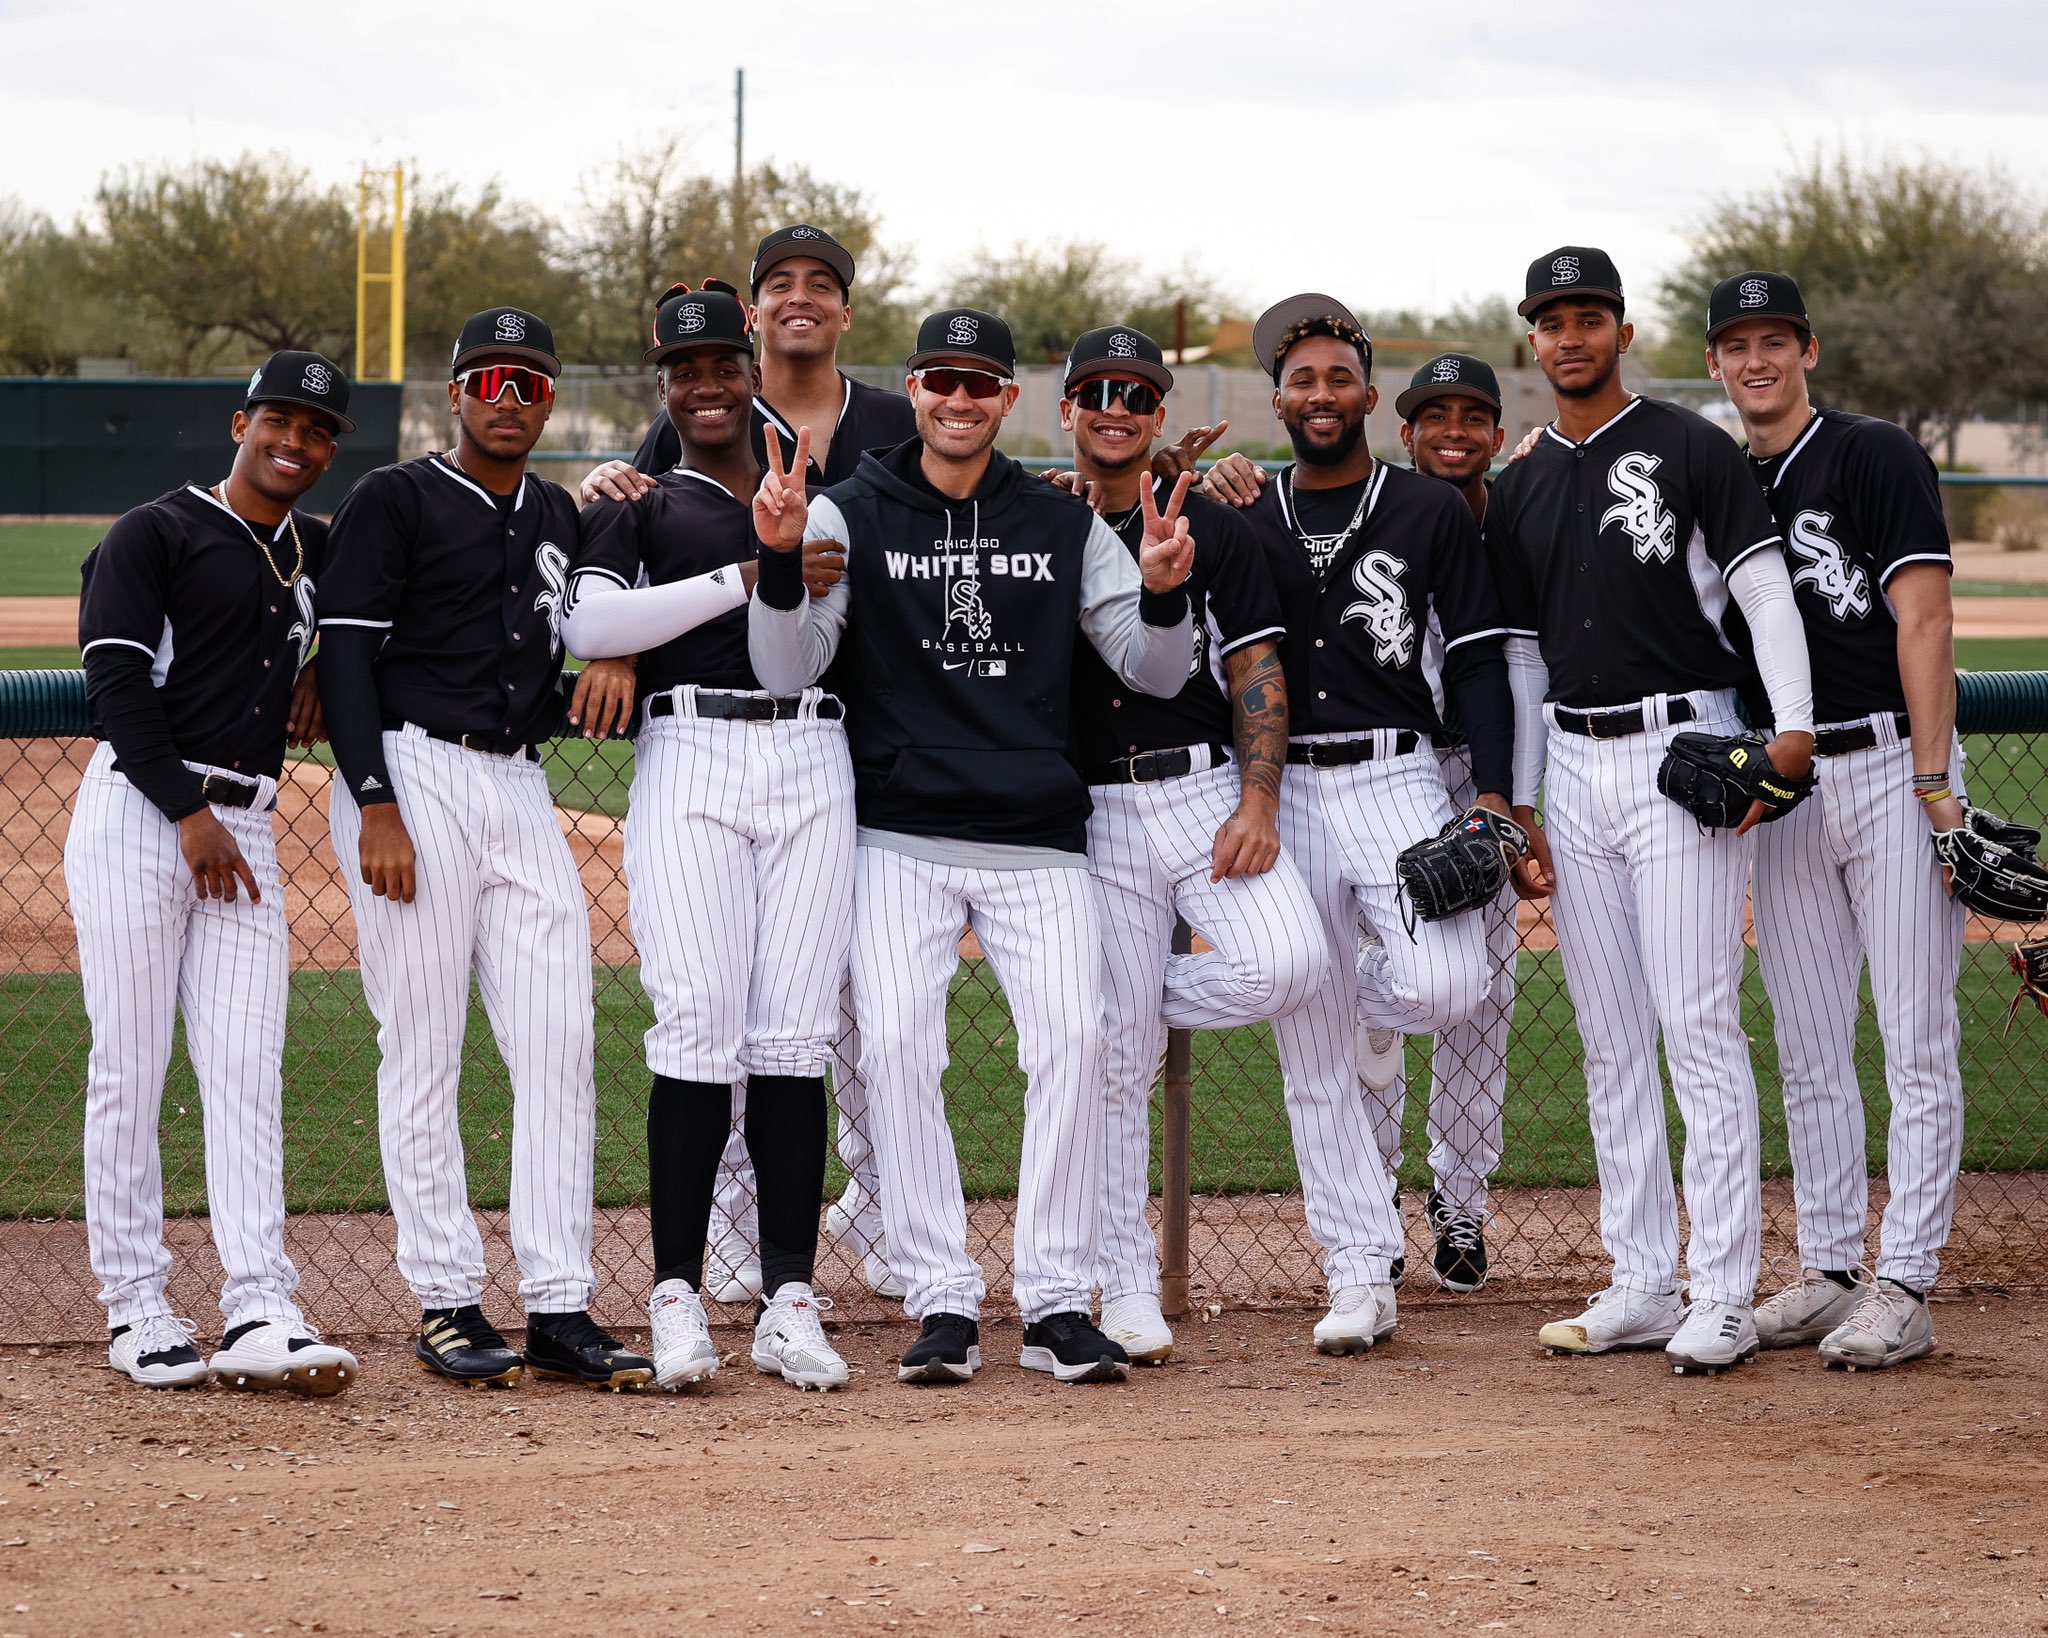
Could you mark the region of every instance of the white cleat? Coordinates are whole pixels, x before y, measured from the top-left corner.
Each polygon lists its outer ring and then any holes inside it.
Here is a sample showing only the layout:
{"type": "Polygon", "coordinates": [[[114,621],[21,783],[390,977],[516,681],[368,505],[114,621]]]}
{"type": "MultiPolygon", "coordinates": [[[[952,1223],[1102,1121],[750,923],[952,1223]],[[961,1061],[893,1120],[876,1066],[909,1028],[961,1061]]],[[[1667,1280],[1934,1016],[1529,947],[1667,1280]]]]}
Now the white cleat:
{"type": "Polygon", "coordinates": [[[756,1326],[752,1357],[755,1367],[764,1374],[778,1375],[801,1390],[828,1390],[845,1386],[849,1376],[848,1367],[826,1339],[820,1313],[831,1301],[815,1296],[810,1285],[788,1281],[770,1298],[756,1326]]]}
{"type": "Polygon", "coordinates": [[[1818,1350],[1825,1367],[1851,1370],[1881,1369],[1922,1357],[1934,1349],[1936,1338],[1926,1301],[1892,1279],[1879,1278],[1867,1290],[1849,1318],[1823,1339],[1818,1350]]]}
{"type": "Polygon", "coordinates": [[[858,1226],[858,1209],[845,1203],[856,1198],[856,1185],[850,1184],[840,1199],[827,1206],[824,1222],[827,1234],[851,1253],[858,1255],[861,1275],[868,1288],[878,1297],[900,1301],[907,1297],[907,1287],[902,1278],[888,1265],[884,1241],[868,1234],[858,1226]]]}
{"type": "Polygon", "coordinates": [[[1618,1349],[1664,1347],[1686,1321],[1686,1308],[1677,1291],[1654,1295],[1611,1286],[1592,1296],[1585,1312],[1568,1320],[1547,1323],[1539,1330],[1538,1342],[1549,1354],[1592,1355],[1618,1349]]]}
{"type": "Polygon", "coordinates": [[[758,1262],[745,1263],[736,1267],[728,1266],[707,1258],[704,1267],[704,1286],[720,1304],[741,1305],[758,1300],[763,1294],[763,1272],[758,1262]]]}
{"type": "Polygon", "coordinates": [[[1341,1356],[1366,1352],[1393,1334],[1398,1324],[1395,1289],[1391,1283],[1370,1286],[1347,1287],[1335,1293],[1330,1311],[1314,1326],[1313,1339],[1318,1352],[1341,1356]]]}
{"type": "Polygon", "coordinates": [[[1694,1302],[1687,1311],[1685,1320],[1664,1350],[1675,1374],[1712,1375],[1754,1359],[1761,1347],[1750,1306],[1715,1302],[1694,1302]]]}
{"type": "Polygon", "coordinates": [[[907,1297],[907,1287],[902,1277],[893,1270],[879,1254],[872,1253],[862,1258],[861,1271],[864,1281],[874,1295],[886,1299],[901,1301],[907,1297]]]}
{"type": "Polygon", "coordinates": [[[340,1393],[359,1373],[359,1362],[349,1350],[321,1340],[317,1331],[303,1322],[255,1321],[229,1331],[207,1365],[212,1378],[237,1389],[280,1389],[306,1397],[328,1397],[340,1393]]]}
{"type": "Polygon", "coordinates": [[[656,1387],[672,1391],[712,1378],[719,1367],[719,1357],[711,1338],[701,1299],[684,1279],[671,1279],[658,1283],[651,1296],[648,1307],[656,1387]]]}
{"type": "Polygon", "coordinates": [[[1818,1343],[1850,1317],[1869,1289],[1867,1278],[1858,1270],[1850,1270],[1852,1283],[1845,1288],[1822,1271],[1803,1267],[1798,1281],[1755,1307],[1754,1324],[1762,1348],[1773,1349],[1818,1343]]]}
{"type": "Polygon", "coordinates": [[[1157,1296],[1142,1293],[1121,1296],[1104,1301],[1100,1328],[1105,1335],[1124,1349],[1133,1364],[1162,1365],[1172,1356],[1174,1341],[1173,1336],[1163,1316],[1157,1296]]]}
{"type": "Polygon", "coordinates": [[[111,1338],[108,1350],[108,1365],[140,1385],[158,1388],[191,1388],[204,1386],[209,1379],[208,1367],[190,1341],[195,1329],[193,1323],[166,1315],[151,1315],[117,1331],[111,1338]]]}

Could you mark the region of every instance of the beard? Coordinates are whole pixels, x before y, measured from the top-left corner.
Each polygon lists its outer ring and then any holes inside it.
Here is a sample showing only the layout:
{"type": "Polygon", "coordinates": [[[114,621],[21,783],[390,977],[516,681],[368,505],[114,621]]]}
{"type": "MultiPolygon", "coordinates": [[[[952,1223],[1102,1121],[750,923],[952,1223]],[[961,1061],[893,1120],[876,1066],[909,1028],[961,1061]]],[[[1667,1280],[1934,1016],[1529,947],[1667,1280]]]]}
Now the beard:
{"type": "Polygon", "coordinates": [[[1315,466],[1334,466],[1342,463],[1353,453],[1363,436],[1364,424],[1363,419],[1346,424],[1334,443],[1326,445],[1312,443],[1301,425],[1291,423],[1286,427],[1296,458],[1302,463],[1315,466]]]}

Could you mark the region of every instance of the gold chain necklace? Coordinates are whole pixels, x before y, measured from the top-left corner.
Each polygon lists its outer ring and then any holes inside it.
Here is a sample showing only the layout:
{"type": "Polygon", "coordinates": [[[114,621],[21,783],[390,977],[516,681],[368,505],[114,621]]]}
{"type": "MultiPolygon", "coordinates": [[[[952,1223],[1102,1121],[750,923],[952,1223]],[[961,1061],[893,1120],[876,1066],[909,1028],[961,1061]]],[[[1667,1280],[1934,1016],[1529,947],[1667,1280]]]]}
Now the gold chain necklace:
{"type": "Polygon", "coordinates": [[[285,522],[294,547],[295,563],[289,578],[279,568],[270,546],[227,502],[223,480],[210,491],[225,509],[242,521],[281,586],[289,590],[302,575],[305,555],[292,512],[288,509],[285,522]]]}

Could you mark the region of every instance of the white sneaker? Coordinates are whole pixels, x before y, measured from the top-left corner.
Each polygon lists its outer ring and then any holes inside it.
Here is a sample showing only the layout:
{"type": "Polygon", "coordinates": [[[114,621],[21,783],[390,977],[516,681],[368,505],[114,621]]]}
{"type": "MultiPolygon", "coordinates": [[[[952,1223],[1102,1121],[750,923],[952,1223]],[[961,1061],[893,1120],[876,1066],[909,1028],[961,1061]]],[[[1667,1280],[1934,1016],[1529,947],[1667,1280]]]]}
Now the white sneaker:
{"type": "Polygon", "coordinates": [[[812,1388],[827,1390],[844,1386],[848,1380],[848,1367],[826,1338],[821,1321],[821,1311],[830,1305],[830,1299],[816,1297],[808,1284],[788,1281],[774,1293],[757,1323],[752,1353],[753,1362],[763,1374],[777,1374],[803,1391],[812,1388]]]}
{"type": "Polygon", "coordinates": [[[741,1305],[758,1300],[763,1294],[763,1273],[758,1261],[744,1263],[736,1267],[729,1266],[707,1256],[704,1266],[704,1287],[720,1304],[741,1305]]]}
{"type": "Polygon", "coordinates": [[[1319,1352],[1336,1355],[1349,1355],[1369,1351],[1374,1344],[1392,1335],[1398,1322],[1394,1287],[1390,1284],[1344,1288],[1335,1293],[1330,1311],[1314,1328],[1314,1343],[1319,1352]]]}
{"type": "Polygon", "coordinates": [[[147,1387],[189,1388],[204,1386],[208,1380],[208,1366],[190,1342],[196,1328],[191,1322],[166,1315],[152,1315],[114,1332],[108,1348],[108,1366],[147,1387]]]}
{"type": "Polygon", "coordinates": [[[1649,1294],[1611,1286],[1594,1295],[1583,1313],[1569,1320],[1548,1323],[1539,1330],[1538,1343],[1550,1354],[1591,1355],[1617,1349],[1659,1347],[1669,1342],[1686,1320],[1686,1309],[1676,1290],[1662,1294],[1649,1294]]]}
{"type": "Polygon", "coordinates": [[[1104,1300],[1100,1330],[1114,1342],[1122,1346],[1133,1364],[1164,1364],[1173,1352],[1173,1336],[1161,1312],[1158,1297],[1140,1292],[1104,1300]]]}
{"type": "Polygon", "coordinates": [[[858,1255],[861,1274],[869,1289],[877,1296],[900,1301],[907,1297],[907,1285],[888,1263],[883,1239],[869,1236],[858,1224],[859,1207],[865,1199],[855,1184],[850,1183],[841,1198],[827,1206],[824,1219],[826,1232],[837,1242],[858,1255]],[[853,1207],[846,1204],[850,1200],[858,1202],[853,1207]]]}
{"type": "Polygon", "coordinates": [[[873,1294],[882,1298],[900,1301],[907,1297],[907,1286],[903,1278],[890,1267],[880,1253],[870,1253],[861,1259],[861,1275],[873,1294]]]}
{"type": "Polygon", "coordinates": [[[1866,1290],[1850,1317],[1824,1338],[1818,1347],[1821,1360],[1828,1367],[1852,1370],[1884,1368],[1921,1357],[1934,1350],[1936,1339],[1927,1302],[1893,1280],[1881,1277],[1866,1290]]]}
{"type": "Polygon", "coordinates": [[[235,1388],[285,1390],[305,1397],[326,1397],[340,1393],[359,1372],[358,1360],[348,1350],[321,1340],[316,1329],[303,1322],[255,1321],[229,1331],[207,1365],[211,1376],[235,1388]]]}
{"type": "Polygon", "coordinates": [[[1756,1358],[1760,1345],[1750,1306],[1715,1302],[1695,1302],[1688,1308],[1684,1322],[1664,1349],[1675,1374],[1711,1375],[1756,1358]]]}
{"type": "Polygon", "coordinates": [[[1852,1285],[1844,1288],[1819,1269],[1802,1268],[1798,1281],[1755,1307],[1753,1322],[1762,1348],[1771,1349],[1817,1343],[1849,1318],[1870,1287],[1860,1270],[1851,1270],[1852,1285]]]}
{"type": "MultiPolygon", "coordinates": [[[[1404,1065],[1405,1037],[1397,1030],[1374,1027],[1361,1023],[1356,1027],[1355,1050],[1358,1077],[1362,1084],[1374,1091],[1388,1090],[1399,1078],[1404,1065]]],[[[1357,939],[1357,960],[1362,966],[1371,950],[1383,948],[1381,940],[1368,924],[1361,922],[1357,939]]]]}
{"type": "Polygon", "coordinates": [[[648,1308],[656,1386],[669,1391],[712,1378],[718,1369],[719,1357],[711,1339],[700,1296],[684,1279],[660,1281],[651,1295],[648,1308]]]}

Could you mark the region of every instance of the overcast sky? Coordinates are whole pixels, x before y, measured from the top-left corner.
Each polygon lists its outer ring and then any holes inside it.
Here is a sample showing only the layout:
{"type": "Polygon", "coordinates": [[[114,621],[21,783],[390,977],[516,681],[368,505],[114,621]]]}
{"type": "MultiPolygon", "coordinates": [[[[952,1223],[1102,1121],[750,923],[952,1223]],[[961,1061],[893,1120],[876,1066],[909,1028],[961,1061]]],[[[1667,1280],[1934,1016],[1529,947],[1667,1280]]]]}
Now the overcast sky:
{"type": "Polygon", "coordinates": [[[866,191],[927,285],[983,247],[1067,237],[1099,240],[1161,272],[1194,262],[1253,307],[1299,288],[1325,288],[1362,304],[1440,309],[1461,298],[1518,291],[1529,259],[1564,241],[1608,247],[1632,289],[1647,292],[1709,200],[1762,185],[1817,144],[2001,165],[2037,195],[2048,196],[2048,5],[1987,0],[1771,0],[1762,4],[1301,4],[1286,0],[1072,0],[711,5],[363,0],[304,7],[181,0],[0,0],[0,192],[68,221],[107,168],[279,148],[333,179],[371,159],[484,182],[567,216],[583,178],[621,150],[679,131],[707,171],[730,170],[733,67],[747,68],[747,159],[797,163],[866,191]]]}

